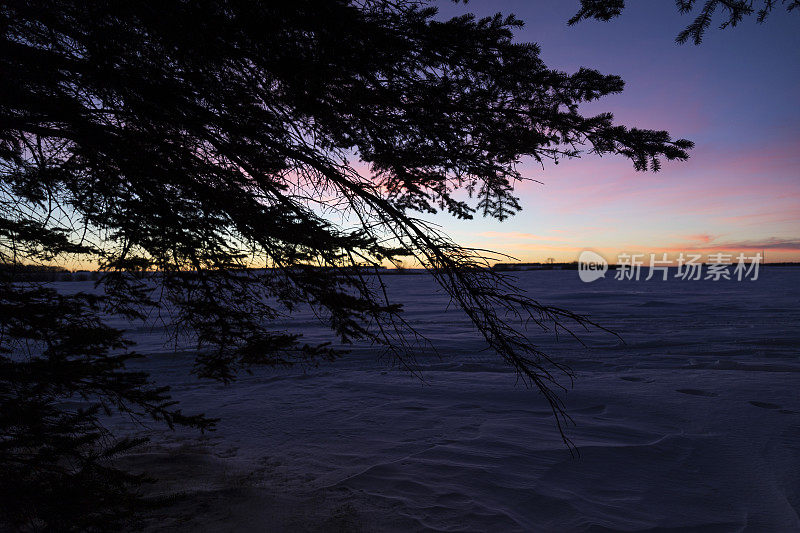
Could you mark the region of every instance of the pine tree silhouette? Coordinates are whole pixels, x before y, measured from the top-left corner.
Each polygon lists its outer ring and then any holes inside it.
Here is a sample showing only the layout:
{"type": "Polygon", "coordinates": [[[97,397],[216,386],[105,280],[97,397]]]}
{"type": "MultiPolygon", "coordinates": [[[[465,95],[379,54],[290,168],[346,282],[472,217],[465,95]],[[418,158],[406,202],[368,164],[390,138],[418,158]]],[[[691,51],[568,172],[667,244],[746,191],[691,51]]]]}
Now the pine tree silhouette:
{"type": "Polygon", "coordinates": [[[252,2],[173,0],[87,3],[61,0],[11,0],[0,5],[0,384],[0,494],[7,523],[51,530],[111,528],[135,506],[140,478],[114,468],[112,459],[141,442],[112,435],[104,424],[105,414],[118,412],[204,429],[214,420],[182,414],[164,389],[151,384],[146,374],[125,368],[137,354],[106,318],[119,314],[136,320],[162,312],[172,332],[197,339],[196,373],[226,382],[254,365],[309,364],[341,355],[331,344],[306,344],[297,332],[271,329],[270,320],[308,304],[343,342],[362,340],[380,344],[401,363],[410,366],[421,339],[403,319],[401,306],[387,299],[377,267],[384,264],[422,264],[469,317],[492,349],[549,400],[560,429],[566,418],[556,392],[568,370],[541,352],[515,324],[519,317],[556,329],[592,324],[585,317],[541,304],[517,291],[503,275],[488,269],[490,257],[459,245],[415,215],[442,210],[465,220],[479,214],[503,220],[521,209],[512,187],[522,178],[515,165],[526,155],[542,162],[574,157],[582,151],[627,156],[638,170],[658,170],[662,159],[686,159],[690,141],[670,139],[669,133],[616,126],[611,115],[583,116],[578,105],[623,90],[622,79],[585,68],[570,74],[546,68],[536,46],[511,40],[519,21],[510,17],[434,19],[435,10],[411,0],[252,2]],[[98,293],[63,294],[21,275],[26,269],[78,259],[95,263],[101,271],[98,293]]]}

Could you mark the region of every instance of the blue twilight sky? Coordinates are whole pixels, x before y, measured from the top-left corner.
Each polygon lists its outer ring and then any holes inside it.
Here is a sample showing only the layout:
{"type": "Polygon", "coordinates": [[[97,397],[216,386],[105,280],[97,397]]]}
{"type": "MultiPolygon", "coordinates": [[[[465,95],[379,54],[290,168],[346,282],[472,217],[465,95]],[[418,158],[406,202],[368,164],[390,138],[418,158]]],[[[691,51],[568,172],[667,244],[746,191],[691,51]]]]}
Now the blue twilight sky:
{"type": "Polygon", "coordinates": [[[524,183],[517,189],[524,211],[504,223],[482,218],[462,222],[443,215],[431,218],[459,243],[508,253],[523,261],[539,261],[552,257],[559,261],[573,261],[582,249],[593,248],[613,262],[619,252],[742,251],[749,254],[765,249],[767,261],[800,260],[800,12],[788,13],[780,5],[763,25],[750,18],[734,29],[709,29],[701,46],[674,44],[675,35],[691,21],[691,15],[679,15],[672,0],[633,1],[621,17],[609,22],[586,21],[570,28],[565,22],[578,10],[578,0],[552,0],[486,1],[472,0],[466,5],[439,1],[441,18],[471,11],[481,16],[514,13],[527,24],[517,34],[517,40],[539,43],[546,65],[571,72],[582,66],[621,76],[627,84],[624,92],[584,107],[585,112],[613,111],[619,124],[669,130],[673,137],[687,138],[697,143],[688,162],[666,163],[660,173],[638,173],[623,157],[588,157],[542,168],[526,164],[524,174],[544,184],[524,183]]]}

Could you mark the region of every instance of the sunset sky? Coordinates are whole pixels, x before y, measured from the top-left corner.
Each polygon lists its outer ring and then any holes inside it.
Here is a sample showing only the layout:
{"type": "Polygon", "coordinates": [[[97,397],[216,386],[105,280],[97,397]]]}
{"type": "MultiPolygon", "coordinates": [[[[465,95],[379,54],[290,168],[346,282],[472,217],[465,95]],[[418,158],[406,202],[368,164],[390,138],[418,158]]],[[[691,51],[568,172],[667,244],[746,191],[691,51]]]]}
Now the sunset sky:
{"type": "Polygon", "coordinates": [[[483,218],[462,222],[443,215],[431,218],[459,243],[508,253],[523,261],[575,260],[582,249],[594,249],[614,263],[619,252],[742,251],[748,254],[765,249],[767,261],[800,261],[800,34],[796,28],[800,13],[789,14],[779,5],[764,25],[747,18],[739,27],[720,31],[713,26],[701,46],[675,44],[674,37],[692,18],[678,13],[673,2],[667,0],[632,2],[623,16],[608,23],[589,21],[570,27],[565,23],[577,9],[578,1],[471,1],[466,5],[441,2],[441,17],[470,11],[482,15],[513,13],[526,22],[517,39],[539,43],[547,66],[572,72],[583,65],[623,77],[627,90],[583,108],[584,112],[613,111],[619,124],[667,130],[675,137],[687,138],[697,143],[688,162],[667,163],[659,174],[635,172],[630,162],[620,157],[586,157],[543,168],[526,163],[523,174],[544,183],[525,182],[517,189],[524,211],[503,223],[483,218]]]}

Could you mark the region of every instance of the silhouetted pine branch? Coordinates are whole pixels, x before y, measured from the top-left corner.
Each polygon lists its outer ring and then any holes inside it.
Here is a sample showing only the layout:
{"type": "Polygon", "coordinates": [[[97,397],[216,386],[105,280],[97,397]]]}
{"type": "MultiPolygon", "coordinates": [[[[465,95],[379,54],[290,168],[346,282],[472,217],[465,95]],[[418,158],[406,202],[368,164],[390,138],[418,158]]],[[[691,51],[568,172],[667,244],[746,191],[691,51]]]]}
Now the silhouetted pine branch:
{"type": "MultiPolygon", "coordinates": [[[[675,41],[682,44],[691,39],[696,46],[700,44],[706,31],[710,26],[716,13],[721,13],[720,29],[737,26],[744,18],[755,14],[757,22],[763,23],[771,12],[775,9],[778,3],[784,6],[789,13],[800,7],[800,0],[740,0],[705,0],[694,19],[687,27],[680,31],[675,41]]],[[[625,7],[625,0],[580,0],[581,9],[567,22],[571,25],[583,20],[592,18],[603,21],[607,21],[620,15],[625,7]]],[[[693,12],[698,2],[694,0],[676,0],[677,9],[683,14],[689,14],[693,12]]]]}
{"type": "Polygon", "coordinates": [[[518,324],[522,320],[559,331],[592,324],[587,318],[531,300],[488,266],[487,253],[461,247],[416,216],[441,210],[467,220],[478,214],[503,220],[521,209],[513,187],[524,178],[516,168],[522,158],[557,162],[586,152],[627,156],[638,170],[658,170],[662,160],[683,160],[692,144],[661,132],[614,125],[612,115],[583,116],[579,105],[623,90],[622,79],[585,68],[571,74],[549,69],[540,59],[538,46],[513,42],[517,18],[464,16],[441,22],[427,3],[403,0],[259,2],[199,1],[75,2],[63,0],[24,0],[0,4],[0,196],[0,369],[0,458],[5,474],[0,482],[7,521],[58,530],[105,527],[135,500],[136,477],[114,469],[108,459],[131,448],[137,441],[117,440],[103,427],[103,413],[120,413],[202,428],[210,427],[211,420],[181,414],[164,389],[151,385],[145,374],[124,369],[134,355],[120,332],[104,323],[109,315],[162,321],[174,335],[197,339],[196,374],[227,381],[255,365],[312,364],[341,355],[331,344],[306,344],[298,332],[277,330],[270,323],[306,305],[345,343],[357,341],[379,344],[409,369],[426,340],[403,319],[401,305],[389,300],[376,266],[411,261],[424,265],[469,317],[489,345],[550,402],[560,429],[566,418],[556,391],[568,371],[534,346],[518,324]],[[59,294],[49,287],[20,283],[20,265],[43,265],[72,258],[96,262],[102,272],[99,294],[59,294]],[[77,484],[84,489],[61,497],[77,484]]]}

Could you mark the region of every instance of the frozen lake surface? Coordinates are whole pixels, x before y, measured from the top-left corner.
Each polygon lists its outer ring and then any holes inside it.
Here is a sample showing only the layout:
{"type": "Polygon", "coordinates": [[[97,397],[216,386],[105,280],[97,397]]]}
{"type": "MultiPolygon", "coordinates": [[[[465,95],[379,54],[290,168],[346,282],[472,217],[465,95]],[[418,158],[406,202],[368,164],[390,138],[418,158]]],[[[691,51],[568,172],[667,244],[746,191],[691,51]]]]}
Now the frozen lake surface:
{"type": "MultiPolygon", "coordinates": [[[[186,410],[221,418],[218,430],[198,440],[196,433],[153,430],[156,448],[138,459],[190,496],[181,504],[184,528],[202,531],[282,530],[597,531],[611,530],[800,531],[800,268],[767,266],[757,281],[580,281],[576,271],[517,272],[518,284],[540,302],[587,314],[625,339],[598,332],[581,335],[588,347],[532,329],[531,340],[578,373],[574,387],[564,398],[575,425],[567,428],[581,455],[573,458],[562,443],[546,403],[535,391],[524,388],[505,365],[486,350],[462,313],[446,309],[447,300],[428,275],[386,276],[391,291],[405,306],[407,318],[436,344],[440,357],[420,357],[424,382],[379,360],[372,349],[358,348],[343,360],[311,370],[261,370],[227,386],[190,377],[191,354],[165,351],[158,331],[132,330],[140,351],[151,354],[144,365],[172,388],[186,410]]],[[[301,330],[312,341],[329,337],[310,315],[300,315],[283,325],[301,330]]],[[[152,525],[156,529],[177,525],[166,518],[152,525]]]]}

